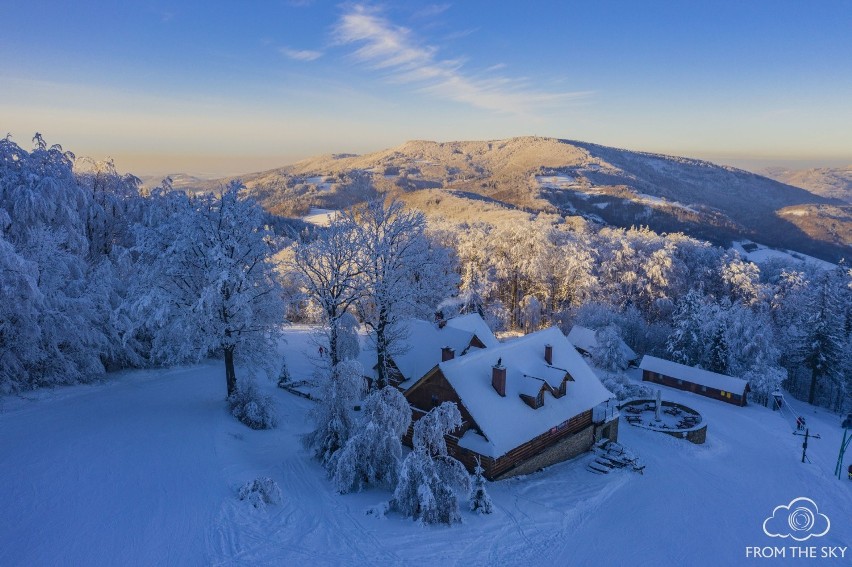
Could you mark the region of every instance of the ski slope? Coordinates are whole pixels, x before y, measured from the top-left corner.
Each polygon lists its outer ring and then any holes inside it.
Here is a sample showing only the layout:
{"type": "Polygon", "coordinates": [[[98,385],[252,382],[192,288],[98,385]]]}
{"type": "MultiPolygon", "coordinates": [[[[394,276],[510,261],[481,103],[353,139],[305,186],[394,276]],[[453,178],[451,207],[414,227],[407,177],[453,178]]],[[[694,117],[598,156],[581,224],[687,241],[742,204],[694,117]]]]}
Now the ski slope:
{"type": "MultiPolygon", "coordinates": [[[[488,484],[497,511],[490,516],[476,516],[463,509],[463,525],[422,527],[395,514],[367,515],[367,511],[391,496],[381,489],[345,496],[335,494],[318,464],[305,453],[299,437],[311,427],[306,415],[313,403],[262,382],[278,403],[279,429],[253,432],[226,413],[222,363],[213,361],[198,366],[116,374],[108,382],[35,393],[26,398],[4,398],[0,407],[0,565],[406,565],[410,564],[473,565],[750,565],[759,560],[745,558],[746,546],[852,546],[852,482],[832,478],[841,433],[838,416],[792,401],[793,410],[805,414],[812,432],[823,435],[808,446],[812,464],[801,464],[801,438],[794,436],[787,415],[757,406],[742,408],[663,387],[663,399],[684,403],[700,411],[708,423],[708,442],[700,446],[621,423],[620,439],[646,463],[645,475],[620,470],[608,475],[594,475],[585,469],[590,454],[527,476],[488,484]],[[832,521],[828,535],[801,543],[767,537],[761,527],[774,508],[801,496],[811,498],[832,521]],[[236,498],[240,485],[259,476],[271,476],[282,488],[283,504],[258,510],[236,498]]],[[[308,327],[290,329],[285,349],[294,380],[310,374],[309,356],[315,352],[308,327]]],[[[813,559],[812,565],[850,565],[850,549],[843,560],[813,559]]]]}

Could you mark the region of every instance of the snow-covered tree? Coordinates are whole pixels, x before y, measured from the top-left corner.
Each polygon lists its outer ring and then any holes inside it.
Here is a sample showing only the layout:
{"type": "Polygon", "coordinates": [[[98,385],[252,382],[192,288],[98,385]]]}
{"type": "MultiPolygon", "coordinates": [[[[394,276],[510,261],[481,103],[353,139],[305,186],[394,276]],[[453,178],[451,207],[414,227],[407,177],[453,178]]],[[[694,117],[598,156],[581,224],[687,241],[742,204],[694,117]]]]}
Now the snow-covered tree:
{"type": "Polygon", "coordinates": [[[478,458],[474,473],[471,490],[469,497],[469,506],[471,511],[481,514],[491,514],[493,511],[493,504],[490,497],[485,488],[485,479],[483,475],[484,471],[478,458]]]}
{"type": "Polygon", "coordinates": [[[167,364],[201,359],[217,351],[224,354],[227,397],[236,390],[235,358],[252,365],[269,368],[275,338],[283,322],[283,304],[279,284],[271,258],[276,249],[273,236],[264,223],[265,213],[252,199],[239,199],[240,182],[232,182],[218,195],[210,194],[192,197],[165,195],[156,206],[163,208],[141,234],[137,250],[145,267],[139,281],[148,291],[135,301],[134,307],[146,329],[152,333],[152,360],[167,364]]]}
{"type": "Polygon", "coordinates": [[[787,375],[783,368],[765,363],[761,360],[754,366],[744,373],[741,377],[749,382],[751,399],[756,402],[765,405],[769,403],[772,393],[778,390],[781,386],[782,382],[786,379],[787,375]]]}
{"type": "Polygon", "coordinates": [[[358,228],[350,215],[344,214],[336,217],[327,228],[319,229],[313,240],[306,239],[296,245],[290,266],[310,300],[318,306],[327,336],[327,341],[331,368],[335,367],[342,359],[340,351],[338,334],[340,329],[340,319],[364,295],[363,266],[360,260],[360,250],[362,245],[358,228]]]}
{"type": "Polygon", "coordinates": [[[730,350],[728,346],[728,341],[725,324],[718,324],[715,330],[710,336],[710,341],[705,360],[704,367],[710,371],[722,374],[730,374],[729,368],[730,350]]]}
{"type": "Polygon", "coordinates": [[[717,320],[712,311],[712,306],[706,302],[700,290],[693,289],[678,300],[673,316],[673,329],[667,341],[667,351],[674,361],[688,365],[694,365],[699,363],[703,360],[706,347],[717,320]]]}
{"type": "Polygon", "coordinates": [[[756,264],[741,259],[735,252],[732,257],[727,256],[722,259],[721,272],[722,280],[726,286],[726,290],[732,301],[737,301],[750,306],[764,299],[765,293],[760,281],[759,269],[756,264]]]}
{"type": "Polygon", "coordinates": [[[848,362],[846,323],[845,318],[846,310],[850,308],[843,298],[849,298],[848,289],[844,289],[847,277],[842,268],[826,272],[815,282],[807,304],[808,317],[806,322],[800,355],[803,364],[810,373],[810,381],[808,389],[808,403],[814,404],[816,398],[818,387],[826,382],[840,382],[842,372],[848,362]]]}
{"type": "Polygon", "coordinates": [[[382,388],[387,384],[389,358],[403,348],[402,326],[397,323],[408,317],[429,318],[438,304],[455,290],[457,279],[448,262],[449,254],[427,236],[425,216],[420,212],[405,208],[403,203],[395,200],[387,202],[380,198],[352,211],[353,219],[358,225],[361,269],[365,292],[358,302],[358,309],[362,319],[371,332],[371,338],[375,343],[377,358],[377,387],[382,388]]]}
{"type": "MultiPolygon", "coordinates": [[[[38,267],[18,254],[11,243],[6,240],[0,229],[0,287],[3,299],[0,303],[0,393],[9,393],[27,387],[31,382],[30,373],[33,366],[41,355],[39,348],[41,333],[41,329],[38,322],[44,299],[38,285],[38,267]]],[[[0,225],[8,225],[8,217],[4,209],[0,209],[0,225]]]]}
{"type": "Polygon", "coordinates": [[[338,363],[327,376],[324,384],[321,384],[321,393],[316,405],[310,413],[316,428],[304,437],[305,445],[323,465],[330,475],[334,474],[334,455],[343,448],[352,435],[357,423],[354,408],[360,400],[365,388],[362,365],[354,360],[346,360],[338,363]]]}
{"type": "Polygon", "coordinates": [[[595,337],[597,344],[591,353],[592,358],[596,366],[609,372],[615,372],[626,369],[628,364],[623,348],[623,344],[618,327],[614,325],[608,325],[595,331],[595,337]]]}
{"type": "Polygon", "coordinates": [[[461,415],[455,404],[445,401],[414,424],[413,451],[407,455],[401,467],[399,480],[390,506],[407,517],[411,517],[427,524],[441,523],[452,524],[462,521],[455,489],[469,490],[470,478],[464,467],[459,461],[448,455],[444,436],[462,425],[461,415]]]}
{"type": "Polygon", "coordinates": [[[396,486],[402,455],[401,439],[409,427],[411,420],[411,409],[406,399],[399,390],[391,386],[387,386],[380,390],[373,390],[363,404],[363,419],[361,427],[357,433],[348,440],[344,448],[334,455],[334,483],[337,490],[342,493],[362,490],[365,486],[374,485],[392,489],[396,486]]]}
{"type": "Polygon", "coordinates": [[[520,314],[518,318],[523,327],[524,331],[528,333],[532,332],[538,329],[541,323],[542,315],[542,306],[540,301],[533,295],[526,295],[520,303],[520,314]]]}
{"type": "Polygon", "coordinates": [[[337,321],[337,336],[339,356],[341,360],[356,359],[360,352],[359,328],[360,326],[355,316],[347,312],[340,316],[337,321]]]}

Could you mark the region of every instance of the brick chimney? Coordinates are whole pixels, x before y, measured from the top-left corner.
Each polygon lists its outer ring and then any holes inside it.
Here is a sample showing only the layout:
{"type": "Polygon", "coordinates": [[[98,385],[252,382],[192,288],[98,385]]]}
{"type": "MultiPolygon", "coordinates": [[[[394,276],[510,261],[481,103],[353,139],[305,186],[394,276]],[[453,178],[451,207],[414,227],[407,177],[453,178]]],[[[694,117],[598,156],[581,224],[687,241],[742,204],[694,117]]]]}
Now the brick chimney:
{"type": "Polygon", "coordinates": [[[497,393],[502,397],[506,397],[506,368],[499,363],[492,367],[492,385],[497,393]]]}
{"type": "Polygon", "coordinates": [[[448,346],[446,346],[441,349],[441,358],[442,362],[454,359],[454,349],[448,346]]]}
{"type": "Polygon", "coordinates": [[[553,349],[552,345],[548,344],[545,345],[544,356],[545,360],[547,364],[552,365],[553,355],[553,349]]]}

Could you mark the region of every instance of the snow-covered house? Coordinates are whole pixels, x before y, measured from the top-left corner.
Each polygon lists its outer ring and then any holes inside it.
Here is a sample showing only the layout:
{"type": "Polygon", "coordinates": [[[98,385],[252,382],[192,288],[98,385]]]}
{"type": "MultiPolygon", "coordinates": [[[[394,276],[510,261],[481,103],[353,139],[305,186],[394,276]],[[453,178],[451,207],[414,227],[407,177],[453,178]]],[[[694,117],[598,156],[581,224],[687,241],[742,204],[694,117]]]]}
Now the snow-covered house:
{"type": "MultiPolygon", "coordinates": [[[[389,363],[390,369],[390,382],[404,391],[442,361],[456,358],[477,350],[497,346],[499,342],[485,322],[478,314],[469,314],[443,321],[439,324],[417,319],[406,319],[393,333],[400,338],[396,345],[399,352],[391,354],[389,363]]],[[[361,352],[359,359],[371,379],[375,377],[376,353],[374,346],[368,346],[361,352]]]]}
{"type": "Polygon", "coordinates": [[[472,469],[478,457],[481,461],[486,476],[491,479],[528,473],[584,452],[603,436],[614,440],[617,436],[617,418],[607,412],[592,412],[595,408],[608,403],[612,396],[561,331],[556,328],[549,328],[453,359],[443,361],[404,392],[413,407],[415,420],[437,405],[450,400],[458,405],[464,423],[448,440],[448,447],[454,456],[472,469]]]}
{"type": "Polygon", "coordinates": [[[692,392],[740,406],[745,406],[747,402],[747,394],[750,390],[748,381],[743,379],[729,376],[647,355],[642,360],[639,366],[643,373],[643,381],[653,382],[692,392]]]}
{"type": "MultiPolygon", "coordinates": [[[[574,325],[568,335],[568,339],[582,354],[591,354],[594,350],[598,348],[598,341],[596,335],[596,331],[579,325],[574,325]]],[[[640,358],[623,340],[619,339],[619,347],[624,358],[628,365],[633,365],[637,364],[640,358]]]]}

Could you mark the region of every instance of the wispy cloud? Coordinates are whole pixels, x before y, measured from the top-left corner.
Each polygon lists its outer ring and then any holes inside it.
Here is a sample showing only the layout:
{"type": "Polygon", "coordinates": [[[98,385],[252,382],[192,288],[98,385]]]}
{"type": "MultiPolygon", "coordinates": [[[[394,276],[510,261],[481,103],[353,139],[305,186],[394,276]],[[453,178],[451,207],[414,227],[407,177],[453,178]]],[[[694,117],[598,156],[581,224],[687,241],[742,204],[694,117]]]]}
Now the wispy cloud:
{"type": "Polygon", "coordinates": [[[444,3],[442,4],[430,4],[422,8],[414,13],[412,17],[416,19],[423,18],[428,18],[433,17],[439,15],[449,9],[452,6],[448,3],[444,3]]]}
{"type": "Polygon", "coordinates": [[[475,75],[465,72],[463,68],[464,62],[460,59],[438,57],[439,48],[422,43],[412,30],[395,24],[385,17],[376,9],[360,5],[348,6],[333,30],[338,43],[345,45],[358,45],[353,54],[356,59],[388,74],[388,78],[394,82],[418,85],[420,90],[440,98],[452,100],[488,110],[518,114],[529,114],[544,106],[554,106],[572,99],[588,96],[587,92],[549,92],[536,89],[529,81],[501,76],[475,75]]]}
{"type": "Polygon", "coordinates": [[[313,61],[321,57],[323,53],[319,51],[309,50],[299,50],[286,47],[279,48],[279,52],[287,58],[299,61],[313,61]]]}

